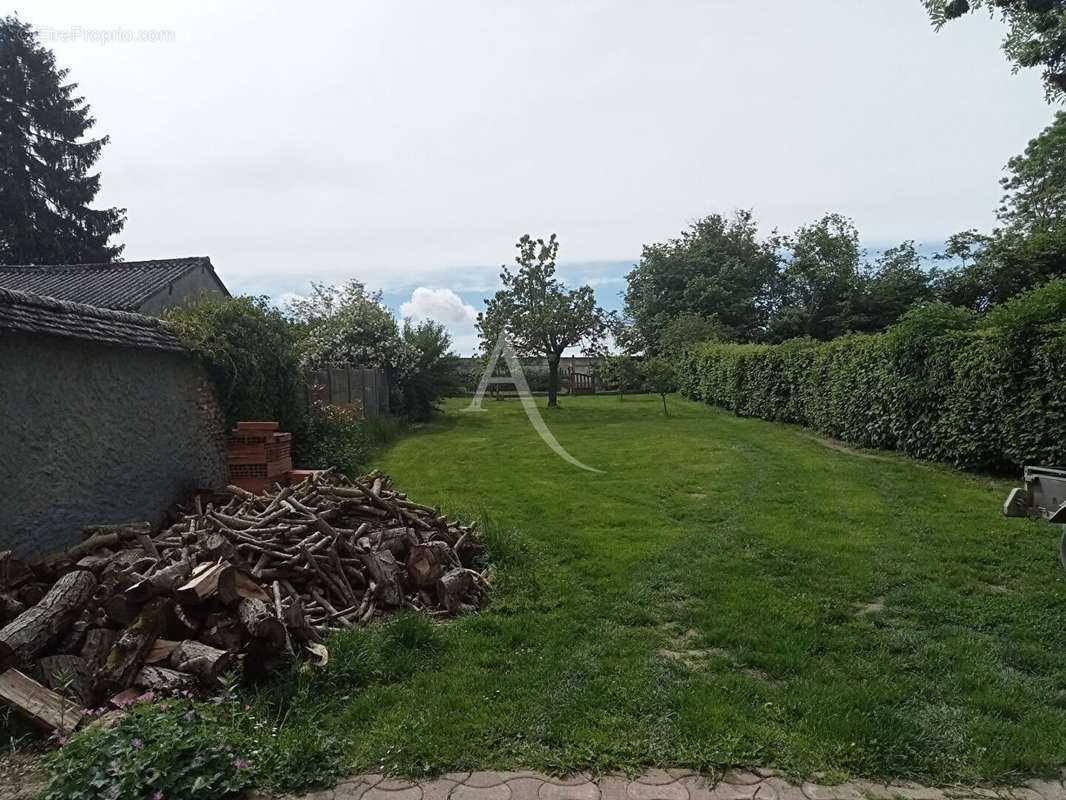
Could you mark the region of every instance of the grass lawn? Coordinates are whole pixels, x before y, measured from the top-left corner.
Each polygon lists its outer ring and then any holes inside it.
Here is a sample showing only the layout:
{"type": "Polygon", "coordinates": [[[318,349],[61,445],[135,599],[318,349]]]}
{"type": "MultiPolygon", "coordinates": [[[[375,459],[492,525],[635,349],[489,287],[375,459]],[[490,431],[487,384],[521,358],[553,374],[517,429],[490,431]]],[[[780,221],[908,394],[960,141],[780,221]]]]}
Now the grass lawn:
{"type": "Polygon", "coordinates": [[[341,739],[344,769],[380,769],[417,775],[453,769],[530,767],[560,771],[673,766],[766,765],[801,775],[911,777],[928,781],[1003,781],[1057,772],[1066,759],[1066,582],[1054,548],[1056,527],[1001,517],[1001,505],[1011,484],[896,457],[834,449],[800,429],[742,418],[672,397],[667,418],[658,397],[570,398],[544,418],[565,448],[602,475],[571,468],[538,439],[517,401],[485,401],[485,414],[460,414],[465,401],[451,401],[444,416],[392,445],[379,463],[412,498],[484,519],[499,569],[496,602],[484,613],[438,627],[410,617],[377,630],[348,632],[331,640],[332,668],[324,676],[304,678],[285,735],[327,732],[341,739]]]}

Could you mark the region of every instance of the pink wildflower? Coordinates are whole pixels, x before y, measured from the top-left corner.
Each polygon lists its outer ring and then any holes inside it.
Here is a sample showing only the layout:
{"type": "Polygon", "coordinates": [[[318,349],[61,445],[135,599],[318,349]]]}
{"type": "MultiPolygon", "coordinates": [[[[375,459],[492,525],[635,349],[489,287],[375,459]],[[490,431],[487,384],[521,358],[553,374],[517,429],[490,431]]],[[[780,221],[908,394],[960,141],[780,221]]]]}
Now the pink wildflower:
{"type": "Polygon", "coordinates": [[[143,742],[140,738],[134,738],[131,742],[132,746],[134,747],[138,747],[142,746],[143,742]]]}
{"type": "Polygon", "coordinates": [[[60,736],[58,740],[58,744],[62,746],[62,745],[66,744],[67,740],[67,736],[60,736]]]}
{"type": "Polygon", "coordinates": [[[242,768],[246,768],[250,765],[248,761],[240,758],[236,758],[233,763],[235,767],[242,768]]]}
{"type": "Polygon", "coordinates": [[[163,800],[164,794],[160,791],[155,791],[152,796],[152,800],[163,800]]]}
{"type": "Polygon", "coordinates": [[[231,752],[233,748],[232,749],[232,745],[228,744],[227,743],[224,747],[224,748],[226,752],[231,752]]]}
{"type": "Polygon", "coordinates": [[[190,709],[190,710],[186,712],[185,717],[188,719],[192,719],[195,715],[195,711],[190,709]]]}

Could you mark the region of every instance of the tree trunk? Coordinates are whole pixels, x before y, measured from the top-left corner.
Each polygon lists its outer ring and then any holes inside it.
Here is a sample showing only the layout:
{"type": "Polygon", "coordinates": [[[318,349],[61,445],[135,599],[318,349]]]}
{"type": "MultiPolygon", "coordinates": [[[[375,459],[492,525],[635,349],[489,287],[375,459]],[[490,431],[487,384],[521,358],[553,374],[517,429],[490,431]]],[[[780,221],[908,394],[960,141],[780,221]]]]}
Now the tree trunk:
{"type": "Polygon", "coordinates": [[[557,355],[548,357],[548,367],[549,371],[548,378],[548,400],[547,407],[553,408],[558,406],[559,370],[560,356],[557,355]]]}
{"type": "Polygon", "coordinates": [[[669,416],[666,399],[666,394],[662,394],[661,396],[663,404],[664,410],[664,415],[669,416]]]}

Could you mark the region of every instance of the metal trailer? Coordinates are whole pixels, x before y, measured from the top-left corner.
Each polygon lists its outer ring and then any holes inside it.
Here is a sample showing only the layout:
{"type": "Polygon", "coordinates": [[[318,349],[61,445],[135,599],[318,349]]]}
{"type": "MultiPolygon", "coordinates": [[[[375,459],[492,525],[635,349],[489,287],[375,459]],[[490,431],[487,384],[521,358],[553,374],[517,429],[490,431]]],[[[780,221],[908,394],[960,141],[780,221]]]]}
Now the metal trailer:
{"type": "Polygon", "coordinates": [[[1024,486],[1012,489],[1004,505],[1004,514],[1009,517],[1042,517],[1053,523],[1062,525],[1063,534],[1060,539],[1059,547],[1060,561],[1066,570],[1066,468],[1026,466],[1023,472],[1024,486]]]}

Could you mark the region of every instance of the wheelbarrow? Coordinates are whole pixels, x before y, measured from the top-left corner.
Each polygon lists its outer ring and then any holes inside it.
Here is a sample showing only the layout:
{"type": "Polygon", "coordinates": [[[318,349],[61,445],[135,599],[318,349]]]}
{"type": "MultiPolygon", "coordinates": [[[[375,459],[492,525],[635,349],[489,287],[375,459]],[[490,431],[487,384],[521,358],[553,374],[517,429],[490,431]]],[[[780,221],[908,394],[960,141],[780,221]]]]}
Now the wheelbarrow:
{"type": "Polygon", "coordinates": [[[1009,517],[1043,518],[1050,522],[1062,525],[1063,532],[1059,544],[1059,555],[1064,569],[1066,569],[1066,468],[1025,466],[1023,472],[1024,486],[1012,489],[1003,507],[1004,514],[1009,517]]]}

